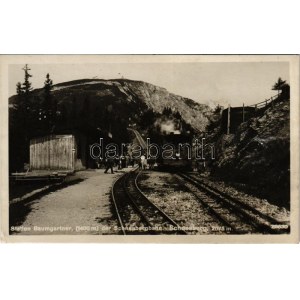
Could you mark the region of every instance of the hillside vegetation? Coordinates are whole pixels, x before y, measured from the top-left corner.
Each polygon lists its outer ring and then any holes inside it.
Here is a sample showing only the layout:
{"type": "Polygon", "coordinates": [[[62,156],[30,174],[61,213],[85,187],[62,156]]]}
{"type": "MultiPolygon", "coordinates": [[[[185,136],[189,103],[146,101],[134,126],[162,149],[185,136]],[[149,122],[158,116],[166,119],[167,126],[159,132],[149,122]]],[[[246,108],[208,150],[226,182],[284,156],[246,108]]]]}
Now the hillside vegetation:
{"type": "Polygon", "coordinates": [[[28,147],[30,138],[51,133],[63,133],[78,130],[87,132],[99,130],[103,133],[110,134],[116,143],[128,142],[129,138],[127,127],[133,127],[147,134],[163,119],[168,124],[168,118],[175,124],[180,123],[181,127],[198,132],[202,131],[206,128],[211,110],[208,106],[200,104],[192,100],[170,93],[165,89],[145,82],[122,79],[115,80],[85,79],[56,84],[52,86],[50,95],[46,104],[45,89],[37,89],[30,91],[27,102],[22,111],[20,106],[21,98],[18,94],[9,98],[10,110],[10,156],[15,158],[10,162],[14,169],[22,167],[23,163],[28,161],[28,147]],[[20,122],[26,113],[28,120],[20,122]]]}
{"type": "MultiPolygon", "coordinates": [[[[207,105],[200,104],[190,99],[186,98],[170,93],[166,89],[145,82],[122,79],[114,80],[90,80],[78,80],[65,83],[61,83],[53,86],[52,91],[53,101],[57,103],[58,107],[58,111],[62,118],[71,119],[77,114],[88,113],[91,117],[89,122],[92,123],[96,118],[98,123],[107,111],[117,113],[120,119],[128,120],[128,119],[139,122],[142,115],[146,110],[151,110],[156,113],[161,114],[165,108],[171,108],[171,110],[179,112],[183,120],[190,125],[196,130],[203,131],[208,123],[208,117],[211,110],[207,105]]],[[[31,98],[32,109],[37,110],[39,105],[43,102],[43,89],[38,89],[31,92],[32,100],[31,98]]],[[[16,95],[9,99],[10,104],[17,104],[18,100],[16,95]]]]}
{"type": "Polygon", "coordinates": [[[265,197],[279,205],[289,208],[290,188],[290,137],[289,133],[290,129],[290,102],[288,97],[279,97],[274,101],[273,105],[269,105],[266,109],[259,111],[251,118],[246,122],[242,123],[234,134],[227,135],[220,133],[220,126],[216,126],[210,133],[210,139],[216,144],[216,159],[211,168],[211,174],[233,183],[242,187],[248,191],[262,197],[265,197]]]}

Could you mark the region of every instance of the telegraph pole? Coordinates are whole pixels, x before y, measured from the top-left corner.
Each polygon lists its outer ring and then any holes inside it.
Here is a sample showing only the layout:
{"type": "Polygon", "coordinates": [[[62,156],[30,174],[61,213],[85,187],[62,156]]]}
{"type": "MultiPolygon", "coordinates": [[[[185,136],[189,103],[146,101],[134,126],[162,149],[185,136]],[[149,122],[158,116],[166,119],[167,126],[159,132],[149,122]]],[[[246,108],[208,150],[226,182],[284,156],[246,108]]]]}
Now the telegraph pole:
{"type": "Polygon", "coordinates": [[[230,134],[230,112],[231,108],[229,103],[228,107],[228,111],[227,126],[227,135],[230,134]]]}

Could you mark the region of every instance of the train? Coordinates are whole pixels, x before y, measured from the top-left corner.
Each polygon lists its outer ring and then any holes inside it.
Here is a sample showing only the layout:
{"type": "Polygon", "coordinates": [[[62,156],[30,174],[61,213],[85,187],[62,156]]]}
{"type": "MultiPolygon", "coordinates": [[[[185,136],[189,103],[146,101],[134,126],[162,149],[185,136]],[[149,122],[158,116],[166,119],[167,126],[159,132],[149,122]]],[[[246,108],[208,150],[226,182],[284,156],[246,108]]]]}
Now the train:
{"type": "Polygon", "coordinates": [[[177,171],[175,170],[185,171],[189,171],[193,169],[193,149],[192,138],[191,134],[185,133],[180,133],[176,134],[172,132],[168,134],[162,136],[162,142],[160,154],[156,161],[156,167],[158,170],[177,171]]]}

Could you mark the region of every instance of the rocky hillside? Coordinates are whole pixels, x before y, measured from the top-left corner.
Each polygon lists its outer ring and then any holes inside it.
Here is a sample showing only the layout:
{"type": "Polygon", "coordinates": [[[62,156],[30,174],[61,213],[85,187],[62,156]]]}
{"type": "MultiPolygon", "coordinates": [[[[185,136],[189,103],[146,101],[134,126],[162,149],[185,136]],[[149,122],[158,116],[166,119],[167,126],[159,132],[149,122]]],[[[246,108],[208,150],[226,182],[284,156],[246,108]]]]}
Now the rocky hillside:
{"type": "Polygon", "coordinates": [[[186,98],[170,93],[164,88],[158,87],[151,84],[145,82],[133,81],[121,81],[120,84],[126,94],[130,97],[130,93],[141,99],[146,103],[147,107],[158,113],[162,113],[165,107],[169,107],[174,111],[178,111],[183,119],[195,129],[199,131],[203,131],[206,127],[208,122],[208,117],[211,111],[209,107],[205,105],[196,102],[190,99],[186,98]]]}
{"type": "Polygon", "coordinates": [[[189,99],[169,93],[166,89],[143,82],[123,79],[113,80],[105,80],[83,79],[54,85],[51,90],[50,96],[46,97],[45,90],[37,89],[31,91],[26,99],[23,95],[9,97],[10,115],[10,167],[14,170],[18,170],[28,159],[29,140],[34,137],[46,135],[50,133],[57,134],[61,133],[82,132],[91,139],[99,139],[99,131],[103,137],[109,137],[117,144],[130,142],[131,138],[127,130],[128,127],[132,127],[147,135],[170,130],[176,130],[180,129],[186,132],[199,132],[206,128],[211,110],[207,105],[203,105],[189,99]],[[159,128],[163,120],[165,128],[159,128]]]}
{"type": "MultiPolygon", "coordinates": [[[[110,110],[117,114],[122,118],[127,119],[131,119],[136,122],[139,122],[138,117],[142,115],[145,110],[149,109],[156,113],[161,114],[166,107],[179,112],[184,121],[198,131],[203,131],[208,123],[208,119],[211,109],[206,105],[200,104],[190,99],[186,98],[170,93],[166,89],[145,82],[122,79],[114,80],[105,80],[87,79],[61,83],[53,86],[52,94],[58,104],[59,110],[67,114],[72,110],[71,106],[76,102],[76,109],[78,114],[83,109],[84,101],[88,98],[89,113],[94,114],[101,110],[110,110]]],[[[43,91],[40,89],[32,91],[33,100],[42,101],[42,95],[43,91]]],[[[17,96],[10,97],[10,104],[17,103],[17,96]]]]}
{"type": "Polygon", "coordinates": [[[289,118],[290,114],[290,104],[289,99],[284,99],[278,98],[274,103],[264,110],[256,113],[254,117],[243,123],[239,126],[236,133],[228,135],[222,134],[218,134],[218,126],[212,134],[211,138],[215,143],[217,152],[215,161],[212,166],[211,171],[213,175],[221,177],[228,181],[239,183],[248,191],[260,196],[265,197],[277,204],[289,208],[289,202],[290,184],[289,180],[290,152],[289,118]]]}

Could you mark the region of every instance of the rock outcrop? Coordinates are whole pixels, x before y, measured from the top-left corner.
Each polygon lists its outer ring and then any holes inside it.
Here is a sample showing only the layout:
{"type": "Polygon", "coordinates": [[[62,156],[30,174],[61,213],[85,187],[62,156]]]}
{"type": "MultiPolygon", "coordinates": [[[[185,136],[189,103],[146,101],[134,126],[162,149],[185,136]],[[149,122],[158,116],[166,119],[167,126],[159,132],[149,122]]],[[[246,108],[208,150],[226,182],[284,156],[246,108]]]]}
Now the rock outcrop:
{"type": "Polygon", "coordinates": [[[239,126],[235,134],[225,135],[216,135],[212,137],[216,145],[216,159],[211,168],[211,173],[232,182],[244,184],[248,190],[263,197],[267,197],[272,201],[282,206],[289,207],[290,180],[289,182],[290,162],[290,103],[288,99],[278,99],[273,106],[269,106],[265,111],[261,112],[239,126]]]}

